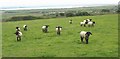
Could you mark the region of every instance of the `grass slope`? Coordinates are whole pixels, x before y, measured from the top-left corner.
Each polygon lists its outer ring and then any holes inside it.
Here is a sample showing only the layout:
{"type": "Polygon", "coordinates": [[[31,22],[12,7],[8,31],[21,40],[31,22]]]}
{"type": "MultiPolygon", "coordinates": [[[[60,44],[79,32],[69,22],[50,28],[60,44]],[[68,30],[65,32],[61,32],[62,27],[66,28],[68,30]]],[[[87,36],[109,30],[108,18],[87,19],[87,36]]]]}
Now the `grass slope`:
{"type": "Polygon", "coordinates": [[[58,18],[42,20],[23,21],[11,22],[5,22],[1,25],[3,26],[2,29],[3,35],[2,33],[3,45],[3,57],[114,57],[118,56],[118,23],[117,14],[114,14],[110,15],[92,16],[75,17],[65,18],[58,18]],[[89,38],[89,44],[81,44],[80,41],[80,37],[78,32],[82,31],[82,30],[86,31],[90,31],[94,34],[89,38]],[[88,18],[92,18],[95,22],[96,20],[96,26],[92,28],[84,27],[80,27],[79,22],[82,21],[88,18]],[[20,42],[16,42],[16,38],[15,34],[13,34],[15,31],[15,27],[17,26],[21,27],[21,29],[23,33],[22,41],[20,42]],[[41,30],[42,25],[45,25],[43,24],[48,24],[50,25],[49,29],[49,33],[43,33],[41,30]],[[62,33],[60,36],[56,35],[55,28],[58,24],[59,25],[63,27],[62,29],[62,33]],[[25,24],[27,24],[29,28],[29,29],[27,32],[23,31],[22,26],[25,24]],[[73,20],[73,24],[70,25],[68,22],[71,18],[73,20]]]}

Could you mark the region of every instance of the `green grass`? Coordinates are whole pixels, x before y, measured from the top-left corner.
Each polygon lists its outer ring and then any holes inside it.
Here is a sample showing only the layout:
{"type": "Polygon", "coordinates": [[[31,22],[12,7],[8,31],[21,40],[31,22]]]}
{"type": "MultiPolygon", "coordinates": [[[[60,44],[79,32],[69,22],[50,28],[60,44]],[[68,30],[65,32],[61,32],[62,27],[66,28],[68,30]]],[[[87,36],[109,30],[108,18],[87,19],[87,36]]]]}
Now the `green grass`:
{"type": "Polygon", "coordinates": [[[118,55],[118,19],[117,14],[113,14],[109,15],[93,16],[91,16],[76,17],[64,18],[57,18],[51,19],[37,20],[25,21],[7,22],[3,22],[2,25],[3,26],[2,29],[3,34],[2,35],[3,47],[2,45],[3,52],[2,56],[5,57],[117,57],[118,55]],[[93,35],[89,37],[89,44],[81,44],[80,39],[79,33],[77,33],[83,30],[86,31],[91,31],[93,35]],[[95,27],[90,28],[86,27],[80,27],[79,22],[80,22],[88,18],[92,18],[96,23],[95,27]],[[13,34],[15,31],[15,27],[17,26],[21,27],[22,33],[23,33],[22,40],[21,42],[16,42],[16,38],[15,34],[13,34]],[[49,29],[49,33],[43,33],[41,30],[42,25],[45,25],[43,24],[48,24],[50,25],[49,29]],[[59,25],[63,27],[62,30],[62,32],[60,36],[56,35],[55,28],[58,24],[59,25]],[[29,28],[29,29],[27,32],[23,31],[22,26],[25,24],[27,24],[29,28]],[[73,24],[70,25],[68,22],[71,18],[73,20],[73,24]]]}

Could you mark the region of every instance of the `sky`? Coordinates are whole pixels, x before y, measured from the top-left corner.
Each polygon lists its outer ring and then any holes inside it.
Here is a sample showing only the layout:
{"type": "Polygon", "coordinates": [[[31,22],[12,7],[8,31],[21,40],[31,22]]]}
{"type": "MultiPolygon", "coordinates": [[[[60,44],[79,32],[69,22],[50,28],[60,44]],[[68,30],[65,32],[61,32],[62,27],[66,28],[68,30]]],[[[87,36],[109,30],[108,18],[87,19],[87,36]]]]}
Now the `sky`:
{"type": "Polygon", "coordinates": [[[54,7],[61,6],[73,6],[71,5],[75,6],[75,5],[79,6],[77,5],[81,6],[90,5],[103,4],[118,4],[119,0],[0,0],[0,8],[13,7],[36,7],[40,6],[38,7],[44,6],[42,7],[47,6],[47,7],[52,6],[56,6],[54,7]]]}

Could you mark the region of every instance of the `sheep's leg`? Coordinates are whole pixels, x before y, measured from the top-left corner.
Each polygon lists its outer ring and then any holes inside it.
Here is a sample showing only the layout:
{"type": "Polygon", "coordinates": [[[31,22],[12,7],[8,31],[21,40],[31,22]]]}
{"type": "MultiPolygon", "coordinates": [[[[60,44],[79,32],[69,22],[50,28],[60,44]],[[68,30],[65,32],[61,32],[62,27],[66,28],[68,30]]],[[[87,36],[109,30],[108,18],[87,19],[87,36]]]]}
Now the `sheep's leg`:
{"type": "Polygon", "coordinates": [[[94,27],[94,24],[91,25],[94,27]]]}
{"type": "Polygon", "coordinates": [[[27,28],[24,29],[27,31],[27,28]]]}
{"type": "Polygon", "coordinates": [[[19,41],[19,37],[17,37],[17,41],[19,41]]]}
{"type": "Polygon", "coordinates": [[[57,34],[60,35],[60,31],[57,31],[57,34]]]}
{"type": "Polygon", "coordinates": [[[26,31],[26,28],[24,28],[24,31],[26,31]]]}
{"type": "Polygon", "coordinates": [[[85,23],[84,26],[85,27],[86,27],[85,23]]]}
{"type": "Polygon", "coordinates": [[[82,24],[81,25],[82,27],[82,24]]]}
{"type": "Polygon", "coordinates": [[[28,29],[29,28],[26,28],[26,32],[28,29]]]}
{"type": "Polygon", "coordinates": [[[42,30],[44,32],[45,32],[43,28],[42,30]]]}
{"type": "Polygon", "coordinates": [[[45,29],[45,33],[47,33],[47,29],[45,29]]]}
{"type": "Polygon", "coordinates": [[[48,32],[46,28],[46,34],[48,32]]]}
{"type": "Polygon", "coordinates": [[[85,40],[86,38],[86,44],[88,44],[88,38],[86,36],[85,40]]]}
{"type": "Polygon", "coordinates": [[[19,37],[19,41],[21,41],[21,37],[19,37]]]}
{"type": "Polygon", "coordinates": [[[90,25],[87,26],[90,27],[90,25]]]}
{"type": "Polygon", "coordinates": [[[83,44],[83,37],[81,37],[81,41],[83,44]]]}

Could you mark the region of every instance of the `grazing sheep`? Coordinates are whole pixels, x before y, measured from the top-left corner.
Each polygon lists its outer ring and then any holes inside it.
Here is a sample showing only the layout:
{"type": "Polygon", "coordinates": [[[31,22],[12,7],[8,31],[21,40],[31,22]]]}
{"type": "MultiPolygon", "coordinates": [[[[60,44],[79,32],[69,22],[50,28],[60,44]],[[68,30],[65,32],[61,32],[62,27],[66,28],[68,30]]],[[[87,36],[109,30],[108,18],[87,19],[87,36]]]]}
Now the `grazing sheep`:
{"type": "Polygon", "coordinates": [[[72,24],[72,20],[69,20],[69,23],[72,24]]]}
{"type": "Polygon", "coordinates": [[[20,27],[16,27],[16,31],[20,31],[20,27]]]}
{"type": "Polygon", "coordinates": [[[57,26],[56,29],[57,35],[58,35],[62,34],[60,33],[62,29],[62,27],[61,26],[57,26]]]}
{"type": "Polygon", "coordinates": [[[23,25],[24,32],[25,30],[26,32],[28,28],[27,25],[23,25]]]}
{"type": "Polygon", "coordinates": [[[80,25],[83,26],[84,25],[85,27],[85,22],[80,22],[80,25]]]}
{"type": "Polygon", "coordinates": [[[87,23],[88,25],[88,20],[84,20],[83,22],[80,22],[80,25],[83,26],[83,24],[85,28],[87,23]]]}
{"type": "Polygon", "coordinates": [[[48,31],[48,29],[49,25],[46,25],[42,26],[42,31],[45,33],[49,32],[48,31]]]}
{"type": "Polygon", "coordinates": [[[21,41],[22,32],[18,31],[17,31],[13,34],[16,34],[17,41],[21,41]]]}
{"type": "Polygon", "coordinates": [[[92,21],[88,22],[88,27],[91,27],[95,25],[95,21],[92,21]]]}
{"type": "Polygon", "coordinates": [[[88,44],[88,42],[90,34],[92,35],[92,33],[91,32],[82,31],[80,32],[81,42],[83,42],[84,37],[86,41],[86,44],[88,44]]]}

